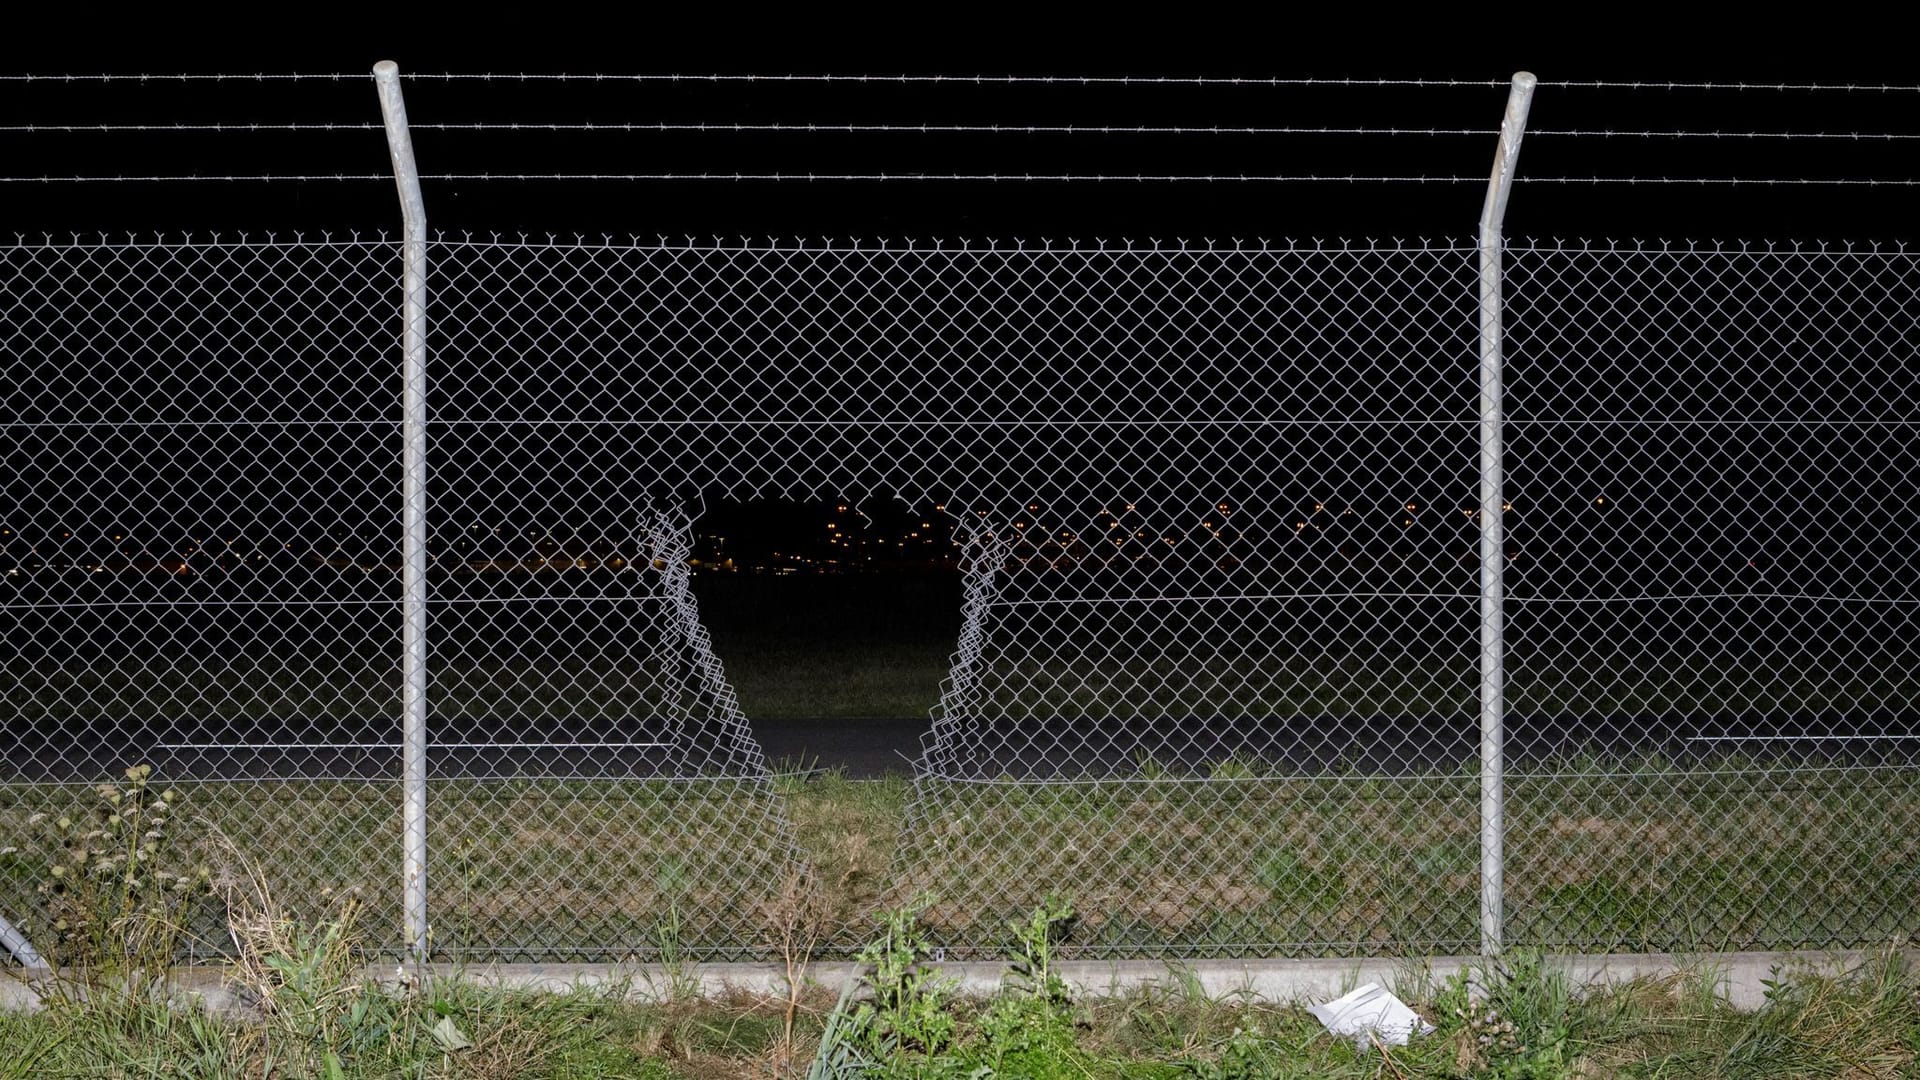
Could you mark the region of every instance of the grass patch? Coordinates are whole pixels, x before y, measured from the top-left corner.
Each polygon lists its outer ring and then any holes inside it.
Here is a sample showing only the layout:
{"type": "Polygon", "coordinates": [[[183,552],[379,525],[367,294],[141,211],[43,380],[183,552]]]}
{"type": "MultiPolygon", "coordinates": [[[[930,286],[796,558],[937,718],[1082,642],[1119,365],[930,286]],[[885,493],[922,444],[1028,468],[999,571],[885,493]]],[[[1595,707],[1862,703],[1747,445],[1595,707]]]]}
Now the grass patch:
{"type": "Polygon", "coordinates": [[[916,989],[886,1005],[867,988],[839,1003],[817,990],[806,993],[791,1041],[784,1041],[781,1001],[742,994],[661,1004],[632,1002],[615,992],[513,993],[445,980],[427,994],[395,995],[367,987],[355,1039],[343,1041],[331,1061],[267,1019],[154,1000],[0,1015],[0,1080],[104,1076],[299,1077],[637,1078],[671,1080],[807,1076],[828,1026],[851,1010],[887,1008],[918,1025],[842,1056],[841,1078],[1098,1077],[1119,1080],[1334,1078],[1710,1078],[1902,1078],[1920,1067],[1920,980],[1894,953],[1848,971],[1781,971],[1761,1009],[1738,1011],[1717,995],[1710,967],[1583,992],[1522,954],[1498,969],[1411,980],[1394,989],[1437,1029],[1400,1047],[1362,1049],[1326,1034],[1301,1004],[1262,1003],[1237,995],[1209,995],[1176,967],[1155,984],[1112,997],[1076,998],[1039,970],[986,1001],[916,989]]]}
{"type": "MultiPolygon", "coordinates": [[[[786,916],[808,929],[789,939],[791,994],[700,999],[671,976],[642,1003],[620,985],[545,994],[490,989],[453,975],[422,985],[377,986],[362,975],[374,951],[359,892],[281,893],[274,866],[207,826],[211,886],[231,960],[222,970],[244,1005],[218,1014],[163,980],[163,960],[147,948],[128,962],[100,963],[100,934],[55,938],[57,969],[36,1012],[0,1013],[0,1080],[107,1076],[278,1077],[626,1077],[699,1079],[750,1076],[942,1080],[1199,1077],[1220,1080],[1290,1077],[1897,1077],[1920,1069],[1920,979],[1894,948],[1853,969],[1776,971],[1761,1009],[1741,1013],[1720,997],[1711,966],[1583,993],[1529,950],[1514,950],[1500,963],[1435,979],[1410,971],[1393,986],[1436,1030],[1395,1048],[1328,1037],[1300,1004],[1259,1003],[1241,995],[1209,996],[1190,973],[1171,965],[1165,978],[1115,997],[1081,998],[1057,969],[1085,928],[1109,918],[1054,891],[997,931],[1007,978],[990,999],[960,997],[938,967],[939,904],[930,898],[887,912],[877,939],[859,951],[856,981],[833,1000],[803,977],[817,935],[854,917],[819,901],[795,901],[786,916]]],[[[818,794],[798,833],[825,853],[815,866],[837,883],[866,880],[873,863],[865,836],[898,816],[904,784],[852,784],[832,773],[783,777],[778,790],[798,804],[818,794]]],[[[189,933],[187,906],[127,905],[124,892],[92,887],[63,893],[63,915],[74,926],[164,925],[141,941],[177,940],[189,933]]],[[[1267,901],[1296,907],[1322,853],[1272,849],[1258,863],[1276,887],[1267,901]]],[[[137,769],[122,784],[93,790],[107,821],[129,803],[108,793],[152,795],[137,769]]],[[[155,857],[174,859],[193,850],[184,831],[167,833],[155,857]]],[[[128,882],[128,861],[92,860],[100,882],[128,882]]],[[[692,894],[697,874],[656,876],[655,889],[692,894]]],[[[143,804],[181,815],[189,799],[161,796],[143,804]]],[[[1154,814],[1171,820],[1179,801],[1162,792],[1154,814]]],[[[660,957],[676,965],[680,943],[659,940],[660,957]]],[[[1357,886],[1349,875],[1340,887],[1348,904],[1357,886]]]]}

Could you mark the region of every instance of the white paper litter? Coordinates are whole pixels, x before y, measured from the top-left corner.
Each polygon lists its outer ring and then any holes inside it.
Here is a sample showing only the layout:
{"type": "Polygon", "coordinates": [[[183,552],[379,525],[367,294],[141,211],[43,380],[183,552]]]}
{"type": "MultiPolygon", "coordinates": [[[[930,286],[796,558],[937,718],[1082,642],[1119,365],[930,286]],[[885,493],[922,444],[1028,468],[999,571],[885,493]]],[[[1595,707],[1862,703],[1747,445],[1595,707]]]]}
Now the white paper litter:
{"type": "Polygon", "coordinates": [[[1309,1011],[1334,1035],[1351,1038],[1359,1049],[1370,1049],[1375,1039],[1386,1045],[1406,1045],[1413,1033],[1427,1034],[1435,1030],[1393,994],[1378,984],[1370,982],[1333,1001],[1310,1007],[1309,1011]]]}

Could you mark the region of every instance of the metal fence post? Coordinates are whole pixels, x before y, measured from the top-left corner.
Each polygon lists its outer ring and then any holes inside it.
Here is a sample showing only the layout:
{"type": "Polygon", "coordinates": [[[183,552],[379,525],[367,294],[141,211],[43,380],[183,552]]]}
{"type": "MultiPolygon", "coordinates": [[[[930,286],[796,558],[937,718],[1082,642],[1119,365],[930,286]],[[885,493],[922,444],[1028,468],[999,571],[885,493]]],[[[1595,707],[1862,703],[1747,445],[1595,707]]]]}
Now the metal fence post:
{"type": "Polygon", "coordinates": [[[402,648],[404,941],[417,973],[423,973],[428,954],[426,752],[427,691],[425,366],[426,298],[426,219],[396,63],[382,60],[373,67],[403,216],[403,289],[404,295],[402,436],[403,450],[402,648]]]}
{"type": "Polygon", "coordinates": [[[1481,945],[1483,955],[1499,954],[1504,938],[1504,733],[1505,687],[1504,622],[1504,418],[1502,294],[1502,224],[1536,79],[1530,72],[1514,74],[1479,227],[1480,359],[1480,691],[1481,945]]]}
{"type": "Polygon", "coordinates": [[[49,970],[46,962],[33,946],[27,937],[2,915],[0,915],[0,950],[11,956],[30,974],[40,974],[49,970]]]}

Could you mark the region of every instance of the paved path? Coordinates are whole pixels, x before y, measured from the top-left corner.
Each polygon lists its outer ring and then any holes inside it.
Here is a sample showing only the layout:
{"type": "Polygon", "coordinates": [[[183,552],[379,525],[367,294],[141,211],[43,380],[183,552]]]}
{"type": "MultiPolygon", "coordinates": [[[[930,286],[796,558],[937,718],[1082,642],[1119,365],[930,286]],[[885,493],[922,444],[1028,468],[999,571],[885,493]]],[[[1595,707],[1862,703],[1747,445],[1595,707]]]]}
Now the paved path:
{"type": "Polygon", "coordinates": [[[906,719],[757,720],[751,725],[770,762],[777,767],[843,768],[850,777],[871,778],[891,772],[910,775],[913,760],[919,756],[922,738],[931,721],[923,717],[906,719]]]}

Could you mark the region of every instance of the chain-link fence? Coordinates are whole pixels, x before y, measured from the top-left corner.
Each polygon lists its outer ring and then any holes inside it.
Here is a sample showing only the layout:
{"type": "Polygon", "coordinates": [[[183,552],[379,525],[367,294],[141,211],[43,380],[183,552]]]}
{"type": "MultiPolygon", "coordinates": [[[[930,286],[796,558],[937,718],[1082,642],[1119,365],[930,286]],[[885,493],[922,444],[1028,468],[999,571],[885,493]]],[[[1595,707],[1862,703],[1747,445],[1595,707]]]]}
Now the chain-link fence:
{"type": "Polygon", "coordinates": [[[1915,555],[1912,533],[1920,273],[1906,250],[1708,245],[1652,248],[1522,247],[1508,251],[1509,482],[1516,503],[1508,615],[1514,720],[1510,727],[1508,898],[1515,937],[1557,946],[1651,948],[1812,946],[1900,938],[1914,932],[1911,890],[1920,873],[1914,696],[1915,555]]]}
{"type": "MultiPolygon", "coordinates": [[[[507,959],[762,955],[822,882],[708,638],[688,580],[695,518],[713,499],[894,496],[939,515],[963,554],[964,624],[877,903],[924,902],[930,926],[954,953],[993,949],[1008,919],[1054,891],[1078,905],[1070,948],[1107,956],[1470,952],[1481,941],[1481,401],[1476,244],[949,246],[478,241],[443,237],[428,245],[428,895],[435,955],[507,959]]],[[[1920,858],[1912,530],[1920,266],[1902,249],[1509,246],[1506,252],[1505,940],[1571,950],[1860,945],[1912,934],[1920,858]]],[[[387,947],[402,946],[400,244],[387,241],[18,243],[0,255],[7,489],[0,508],[8,745],[0,784],[0,910],[30,933],[56,850],[33,815],[63,816],[134,763],[181,790],[202,840],[224,832],[294,898],[360,886],[387,947]]],[[[836,948],[856,942],[873,912],[856,905],[815,928],[836,948]]]]}
{"type": "Polygon", "coordinates": [[[160,783],[190,788],[189,813],[267,857],[290,896],[364,884],[379,926],[398,926],[397,896],[391,895],[400,791],[391,747],[398,733],[398,608],[393,357],[397,346],[398,245],[386,242],[104,242],[17,244],[4,250],[4,508],[6,758],[2,911],[43,941],[56,931],[33,918],[66,850],[48,826],[63,819],[95,826],[93,784],[118,782],[128,766],[153,764],[160,783]]]}

